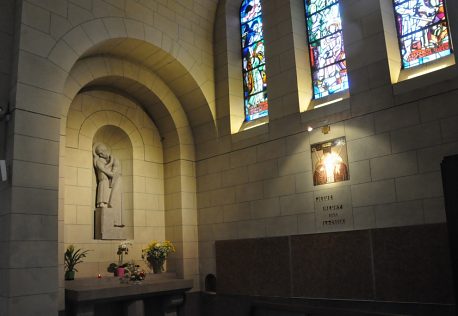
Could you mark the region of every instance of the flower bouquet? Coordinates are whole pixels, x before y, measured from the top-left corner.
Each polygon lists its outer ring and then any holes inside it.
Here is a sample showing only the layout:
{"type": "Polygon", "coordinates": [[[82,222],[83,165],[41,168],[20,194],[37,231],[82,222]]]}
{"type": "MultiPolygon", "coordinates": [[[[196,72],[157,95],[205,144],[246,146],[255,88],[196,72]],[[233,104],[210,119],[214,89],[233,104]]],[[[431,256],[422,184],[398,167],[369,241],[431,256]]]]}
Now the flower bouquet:
{"type": "Polygon", "coordinates": [[[146,275],[144,271],[145,270],[140,269],[140,266],[134,263],[136,262],[132,261],[126,265],[126,270],[124,275],[121,279],[120,277],[121,283],[127,283],[132,282],[138,284],[139,284],[145,279],[146,275]]]}
{"type": "Polygon", "coordinates": [[[118,256],[118,264],[114,263],[112,263],[108,266],[107,271],[115,274],[115,276],[123,277],[124,275],[125,270],[124,268],[128,265],[124,263],[123,264],[124,259],[124,255],[127,255],[129,251],[129,246],[133,246],[131,241],[122,241],[118,246],[117,254],[118,256]]]}
{"type": "Polygon", "coordinates": [[[142,257],[148,264],[152,268],[154,273],[160,273],[164,271],[163,265],[169,254],[175,252],[175,248],[171,241],[166,240],[162,242],[156,241],[151,241],[146,248],[142,250],[142,257]]]}

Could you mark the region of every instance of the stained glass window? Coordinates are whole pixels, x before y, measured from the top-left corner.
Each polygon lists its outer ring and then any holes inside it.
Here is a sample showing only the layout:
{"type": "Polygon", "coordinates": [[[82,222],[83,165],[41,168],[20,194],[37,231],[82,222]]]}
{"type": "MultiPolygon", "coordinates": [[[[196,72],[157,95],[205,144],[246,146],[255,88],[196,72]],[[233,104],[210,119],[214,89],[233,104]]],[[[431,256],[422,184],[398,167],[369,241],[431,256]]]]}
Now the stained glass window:
{"type": "Polygon", "coordinates": [[[348,89],[348,81],[343,37],[342,32],[342,26],[339,7],[339,0],[305,0],[307,30],[312,72],[312,78],[314,98],[317,99],[348,89]]]}
{"type": "Polygon", "coordinates": [[[245,107],[245,121],[251,121],[268,115],[268,106],[265,57],[264,49],[263,26],[261,0],[243,0],[240,11],[241,31],[241,37],[243,69],[244,105],[245,107]]]}
{"type": "Polygon", "coordinates": [[[403,68],[409,68],[426,63],[451,54],[451,48],[444,2],[446,0],[394,0],[395,20],[397,29],[403,68]]]}

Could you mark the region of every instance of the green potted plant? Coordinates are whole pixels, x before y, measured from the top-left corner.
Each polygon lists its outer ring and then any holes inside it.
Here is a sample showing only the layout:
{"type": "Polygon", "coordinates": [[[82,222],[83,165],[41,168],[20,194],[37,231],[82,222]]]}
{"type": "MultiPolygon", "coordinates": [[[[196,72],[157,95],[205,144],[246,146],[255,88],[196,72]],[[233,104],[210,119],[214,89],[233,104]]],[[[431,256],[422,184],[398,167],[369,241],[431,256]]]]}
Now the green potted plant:
{"type": "Polygon", "coordinates": [[[79,271],[74,267],[79,263],[83,262],[82,258],[85,258],[87,253],[89,252],[89,250],[75,249],[74,245],[69,245],[66,250],[64,258],[65,270],[65,280],[74,280],[75,272],[79,271]]]}

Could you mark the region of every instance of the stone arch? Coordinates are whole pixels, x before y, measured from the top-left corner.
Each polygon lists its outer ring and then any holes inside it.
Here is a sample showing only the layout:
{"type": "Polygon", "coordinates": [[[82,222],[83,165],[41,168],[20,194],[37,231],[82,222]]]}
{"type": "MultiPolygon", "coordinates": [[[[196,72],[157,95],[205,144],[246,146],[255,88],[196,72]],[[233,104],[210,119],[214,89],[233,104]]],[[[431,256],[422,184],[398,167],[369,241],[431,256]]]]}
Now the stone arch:
{"type": "MultiPolygon", "coordinates": [[[[209,74],[204,72],[201,64],[182,46],[167,35],[154,28],[136,20],[116,17],[110,17],[90,21],[82,24],[67,32],[51,51],[49,55],[49,59],[67,71],[71,61],[74,65],[77,60],[64,60],[52,57],[57,56],[61,45],[66,45],[78,53],[79,57],[84,57],[107,52],[102,48],[111,46],[116,47],[115,42],[120,45],[137,47],[143,45],[145,49],[156,51],[157,58],[151,58],[154,63],[147,66],[162,78],[181,101],[186,112],[192,112],[194,105],[189,102],[197,103],[200,107],[207,106],[206,115],[209,120],[215,118],[214,90],[209,80],[209,74]],[[183,91],[182,86],[190,87],[183,91]],[[109,27],[103,28],[101,24],[109,27]]],[[[135,59],[135,55],[129,55],[128,59],[135,59]]],[[[114,49],[110,48],[108,53],[112,54],[114,49]]],[[[120,54],[126,54],[123,50],[120,54]]]]}
{"type": "MultiPolygon", "coordinates": [[[[119,128],[125,132],[131,141],[133,148],[139,148],[138,155],[145,157],[144,143],[143,138],[137,126],[132,123],[132,121],[121,113],[105,110],[107,111],[98,111],[93,113],[84,120],[77,136],[77,140],[78,148],[91,151],[92,147],[88,142],[81,140],[81,135],[86,136],[90,139],[92,139],[96,133],[102,126],[111,125],[119,128]]],[[[68,135],[67,138],[67,147],[68,143],[68,135]]]]}
{"type": "Polygon", "coordinates": [[[213,70],[205,66],[203,61],[198,61],[181,45],[164,33],[157,29],[144,23],[132,19],[117,17],[106,17],[88,21],[74,27],[58,39],[54,46],[44,53],[45,57],[38,56],[25,52],[20,61],[20,81],[24,84],[63,94],[66,100],[59,100],[60,104],[69,105],[73,94],[85,87],[81,83],[74,79],[74,67],[78,61],[94,55],[105,55],[109,53],[114,56],[126,58],[138,63],[143,60],[136,60],[134,55],[126,56],[125,50],[121,52],[111,48],[121,45],[125,48],[130,46],[137,47],[141,45],[143,49],[155,52],[157,56],[151,56],[150,65],[142,64],[144,69],[154,73],[166,84],[179,100],[189,119],[191,126],[195,127],[205,123],[212,126],[215,133],[215,95],[213,83],[213,70]],[[44,75],[47,80],[42,80],[44,75]]]}
{"type": "MultiPolygon", "coordinates": [[[[135,63],[117,58],[105,56],[97,56],[80,59],[73,67],[65,86],[65,93],[72,100],[81,89],[72,84],[73,81],[77,81],[81,87],[86,87],[92,84],[98,85],[97,82],[104,78],[108,78],[112,81],[103,83],[113,85],[115,80],[119,83],[123,80],[136,83],[150,93],[149,97],[155,97],[156,103],[148,105],[151,109],[146,108],[147,112],[155,112],[150,114],[159,118],[154,119],[163,134],[170,136],[165,138],[165,147],[172,149],[165,154],[169,157],[165,160],[188,159],[195,160],[194,143],[191,127],[186,114],[180,102],[164,81],[152,72],[135,63]]],[[[62,117],[66,117],[69,105],[62,108],[62,117]]]]}

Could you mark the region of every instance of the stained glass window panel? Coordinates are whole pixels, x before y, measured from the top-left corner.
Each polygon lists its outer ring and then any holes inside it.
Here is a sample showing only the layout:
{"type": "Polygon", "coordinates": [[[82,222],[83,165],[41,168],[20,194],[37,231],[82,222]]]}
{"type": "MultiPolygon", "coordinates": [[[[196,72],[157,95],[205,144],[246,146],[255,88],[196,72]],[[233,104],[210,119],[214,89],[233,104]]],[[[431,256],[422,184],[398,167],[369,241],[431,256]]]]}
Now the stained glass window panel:
{"type": "Polygon", "coordinates": [[[403,2],[396,7],[396,20],[398,23],[399,32],[401,36],[417,31],[422,28],[445,20],[445,14],[444,10],[443,1],[437,1],[429,6],[418,7],[417,1],[407,1],[403,2]]]}
{"type": "Polygon", "coordinates": [[[263,39],[262,21],[262,17],[260,16],[253,20],[248,22],[247,23],[242,25],[242,47],[245,47],[263,39]]]}
{"type": "Polygon", "coordinates": [[[312,71],[312,75],[314,98],[317,99],[348,89],[348,80],[345,60],[346,60],[342,30],[342,25],[338,0],[305,0],[306,10],[306,17],[307,31],[310,55],[310,60],[312,71]]]}
{"type": "Polygon", "coordinates": [[[401,51],[402,59],[404,68],[408,68],[423,64],[449,55],[451,53],[446,23],[441,23],[406,36],[400,39],[401,51]]]}
{"type": "Polygon", "coordinates": [[[451,48],[445,9],[444,0],[407,0],[401,1],[395,0],[394,5],[396,21],[396,25],[398,33],[403,68],[409,68],[429,62],[451,54],[451,48]]]}
{"type": "Polygon", "coordinates": [[[318,69],[340,61],[345,59],[345,54],[343,45],[342,32],[337,33],[332,35],[314,43],[310,45],[312,65],[312,69],[318,69]]]}
{"type": "Polygon", "coordinates": [[[259,66],[261,67],[256,68],[251,71],[244,73],[244,85],[245,97],[264,91],[267,87],[266,80],[265,67],[263,66],[259,66]]]}
{"type": "Polygon", "coordinates": [[[256,67],[264,64],[264,43],[265,42],[261,41],[253,45],[245,48],[243,50],[243,68],[246,70],[252,69],[256,67]]]}
{"type": "Polygon", "coordinates": [[[246,0],[242,2],[240,13],[241,19],[241,24],[243,24],[261,15],[262,14],[262,10],[261,3],[259,0],[246,0]]]}
{"type": "Polygon", "coordinates": [[[245,111],[246,121],[251,121],[268,115],[268,104],[267,100],[268,100],[266,92],[262,92],[248,97],[245,100],[245,111]]]}
{"type": "Polygon", "coordinates": [[[306,14],[309,15],[310,15],[318,11],[322,10],[327,7],[336,3],[339,0],[306,0],[306,14]]]}
{"type": "Polygon", "coordinates": [[[338,5],[334,5],[330,7],[311,15],[307,22],[308,31],[310,35],[310,41],[313,42],[317,40],[335,33],[342,29],[341,22],[338,5]]]}
{"type": "Polygon", "coordinates": [[[243,87],[244,91],[245,121],[249,121],[269,115],[268,114],[267,85],[265,67],[265,58],[263,32],[263,26],[261,0],[246,0],[242,2],[240,11],[241,31],[243,87]]]}
{"type": "Polygon", "coordinates": [[[313,89],[315,98],[319,98],[341,91],[348,89],[348,84],[347,71],[345,61],[320,69],[313,73],[313,89]]]}

